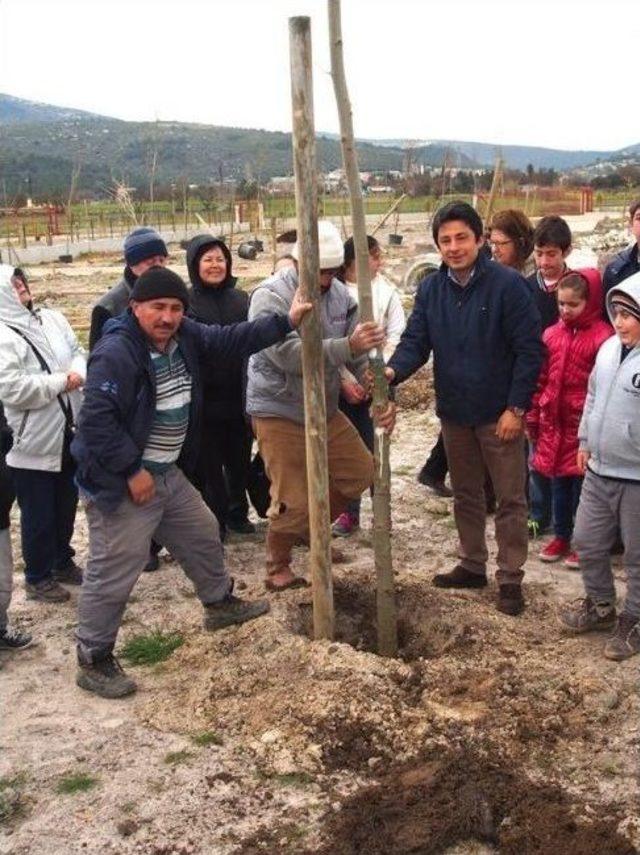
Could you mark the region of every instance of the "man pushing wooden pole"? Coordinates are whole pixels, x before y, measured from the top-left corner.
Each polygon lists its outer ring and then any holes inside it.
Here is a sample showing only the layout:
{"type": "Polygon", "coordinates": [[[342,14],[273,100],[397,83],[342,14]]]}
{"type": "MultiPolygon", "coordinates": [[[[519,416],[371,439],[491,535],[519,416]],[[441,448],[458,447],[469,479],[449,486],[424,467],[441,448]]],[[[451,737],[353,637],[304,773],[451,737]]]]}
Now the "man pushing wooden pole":
{"type": "MultiPolygon", "coordinates": [[[[359,314],[361,322],[375,321],[369,265],[365,216],[355,147],[351,108],[344,69],[341,26],[340,0],[329,0],[329,27],[331,54],[331,69],[340,122],[344,166],[350,195],[357,274],[359,314]]],[[[377,591],[378,652],[382,655],[397,656],[397,623],[390,534],[390,495],[389,436],[376,426],[374,451],[375,469],[373,502],[374,524],[374,543],[377,591]]],[[[385,376],[382,348],[369,353],[371,371],[374,377],[373,411],[386,409],[388,401],[388,388],[385,376]]]]}
{"type": "Polygon", "coordinates": [[[312,581],[314,637],[332,639],[334,630],[334,618],[331,564],[331,542],[327,445],[327,424],[324,379],[323,337],[320,313],[317,182],[312,81],[312,59],[310,21],[308,17],[289,18],[291,83],[293,126],[293,150],[297,223],[298,267],[300,288],[305,300],[312,301],[314,308],[301,327],[305,423],[310,539],[310,565],[312,581]]]}

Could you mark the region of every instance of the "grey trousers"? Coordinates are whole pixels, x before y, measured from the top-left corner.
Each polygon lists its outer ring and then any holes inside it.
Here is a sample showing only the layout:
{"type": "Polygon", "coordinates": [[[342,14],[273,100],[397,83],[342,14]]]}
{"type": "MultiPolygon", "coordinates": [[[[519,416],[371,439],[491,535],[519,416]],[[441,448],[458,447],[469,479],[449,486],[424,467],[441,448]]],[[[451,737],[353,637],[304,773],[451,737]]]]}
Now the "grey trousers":
{"type": "Polygon", "coordinates": [[[12,580],[13,568],[12,553],[10,535],[10,528],[0,530],[0,632],[7,628],[7,615],[12,593],[12,580]]]}
{"type": "Polygon", "coordinates": [[[147,560],[152,537],[168,549],[193,583],[197,595],[203,604],[219,603],[231,589],[231,582],[225,568],[217,521],[197,491],[175,465],[165,473],[154,476],[156,493],[145,505],[136,505],[127,496],[114,513],[104,513],[83,496],[89,528],[89,555],[80,595],[77,636],[79,657],[84,661],[90,661],[112,651],[129,596],[147,560]]]}
{"type": "Polygon", "coordinates": [[[577,513],[573,539],[573,545],[578,553],[586,594],[595,601],[615,602],[616,594],[611,565],[610,551],[616,539],[619,528],[624,546],[624,564],[627,574],[627,592],[622,611],[634,617],[640,617],[640,482],[627,482],[602,478],[589,471],[584,480],[577,513]]]}

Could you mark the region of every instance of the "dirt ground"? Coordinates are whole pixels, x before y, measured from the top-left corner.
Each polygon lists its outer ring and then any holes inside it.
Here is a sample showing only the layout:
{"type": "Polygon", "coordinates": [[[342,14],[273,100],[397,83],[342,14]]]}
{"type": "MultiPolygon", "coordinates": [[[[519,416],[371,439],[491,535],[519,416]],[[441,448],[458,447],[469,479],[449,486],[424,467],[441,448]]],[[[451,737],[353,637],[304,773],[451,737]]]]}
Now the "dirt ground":
{"type": "MultiPolygon", "coordinates": [[[[430,497],[414,478],[438,432],[426,373],[406,392],[392,448],[393,549],[399,613],[400,658],[386,661],[375,654],[375,587],[370,532],[370,501],[364,500],[362,531],[342,543],[350,562],[335,566],[336,641],[311,641],[311,597],[308,589],[270,596],[271,614],[247,625],[208,635],[201,630],[201,609],[186,578],[166,554],[160,572],[141,576],[126,613],[118,643],[155,629],[182,632],[186,641],[165,663],[127,668],[141,685],[133,698],[106,702],[75,687],[74,625],[77,591],[69,604],[50,606],[24,601],[17,519],[13,530],[16,561],[13,618],[38,638],[34,648],[0,659],[0,854],[109,853],[160,855],[273,853],[471,855],[490,853],[561,855],[621,855],[640,851],[640,823],[637,818],[639,717],[637,661],[610,663],[601,656],[602,636],[567,637],[557,628],[557,604],[582,592],[578,572],[540,564],[535,543],[527,567],[527,611],[517,619],[496,612],[494,584],[482,592],[448,592],[431,587],[433,574],[455,563],[456,541],[450,501],[430,497]],[[84,792],[60,793],[60,781],[75,773],[89,776],[94,784],[84,792]]],[[[85,261],[67,269],[34,268],[34,288],[83,325],[91,299],[117,278],[118,259],[85,261]]],[[[263,530],[253,537],[230,539],[225,553],[242,596],[263,596],[263,530]]],[[[75,542],[81,564],[87,555],[86,524],[80,511],[75,542]]],[[[237,272],[256,278],[269,271],[270,258],[259,268],[244,262],[237,272]]],[[[414,250],[410,244],[388,260],[398,267],[414,250]]],[[[297,570],[306,572],[306,552],[296,554],[297,570]]],[[[619,590],[624,591],[623,570],[618,566],[619,590]]]]}

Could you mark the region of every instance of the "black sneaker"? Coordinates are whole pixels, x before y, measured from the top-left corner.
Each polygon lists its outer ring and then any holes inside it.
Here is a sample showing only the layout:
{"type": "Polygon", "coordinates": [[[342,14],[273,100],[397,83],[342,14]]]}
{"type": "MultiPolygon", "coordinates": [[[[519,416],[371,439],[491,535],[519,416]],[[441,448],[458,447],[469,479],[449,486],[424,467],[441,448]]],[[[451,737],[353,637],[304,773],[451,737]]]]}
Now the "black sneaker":
{"type": "Polygon", "coordinates": [[[33,639],[31,635],[14,628],[12,629],[7,627],[0,632],[0,650],[19,650],[27,648],[33,643],[33,639]]]}
{"type": "Polygon", "coordinates": [[[149,555],[146,563],[143,568],[143,572],[154,572],[159,570],[160,564],[160,560],[158,556],[155,552],[151,551],[149,555]]]}
{"type": "Polygon", "coordinates": [[[83,578],[83,571],[72,559],[65,567],[53,570],[53,579],[60,584],[73,585],[81,586],[83,578]]]}
{"type": "Polygon", "coordinates": [[[134,693],[138,687],[133,679],[128,677],[113,654],[109,653],[89,663],[79,661],[79,667],[76,678],[77,685],[86,690],[108,699],[115,699],[127,696],[134,693]]]}
{"type": "Polygon", "coordinates": [[[434,586],[445,588],[467,588],[472,589],[483,588],[487,586],[487,579],[486,574],[472,572],[465,568],[461,565],[457,565],[453,570],[448,573],[443,573],[435,575],[432,581],[434,586]]]}
{"type": "Polygon", "coordinates": [[[426,473],[423,466],[417,477],[419,483],[427,487],[436,495],[442,498],[451,498],[453,494],[452,490],[446,486],[444,479],[440,480],[433,477],[426,473]]]}
{"type": "Polygon", "coordinates": [[[227,519],[226,523],[226,527],[229,531],[240,534],[255,534],[256,530],[256,526],[251,521],[246,518],[237,520],[231,519],[227,519]]]}
{"type": "Polygon", "coordinates": [[[204,628],[208,631],[213,631],[252,620],[269,612],[270,606],[267,600],[247,601],[243,600],[229,593],[220,603],[205,604],[204,628]]]}
{"type": "Polygon", "coordinates": [[[34,584],[25,583],[26,599],[37,600],[52,603],[59,603],[64,602],[70,599],[70,593],[64,588],[53,578],[49,578],[34,584]]]}

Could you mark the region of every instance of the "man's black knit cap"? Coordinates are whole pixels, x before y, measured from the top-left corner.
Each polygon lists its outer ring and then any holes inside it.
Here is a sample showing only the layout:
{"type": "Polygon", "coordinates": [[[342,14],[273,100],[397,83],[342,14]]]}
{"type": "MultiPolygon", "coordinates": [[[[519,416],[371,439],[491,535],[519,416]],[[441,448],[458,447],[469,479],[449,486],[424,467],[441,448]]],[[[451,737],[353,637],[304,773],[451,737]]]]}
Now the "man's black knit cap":
{"type": "Polygon", "coordinates": [[[142,302],[157,299],[174,298],[181,301],[186,311],[189,304],[189,297],[185,283],[179,275],[163,267],[152,267],[137,278],[130,295],[132,300],[142,302]]]}

